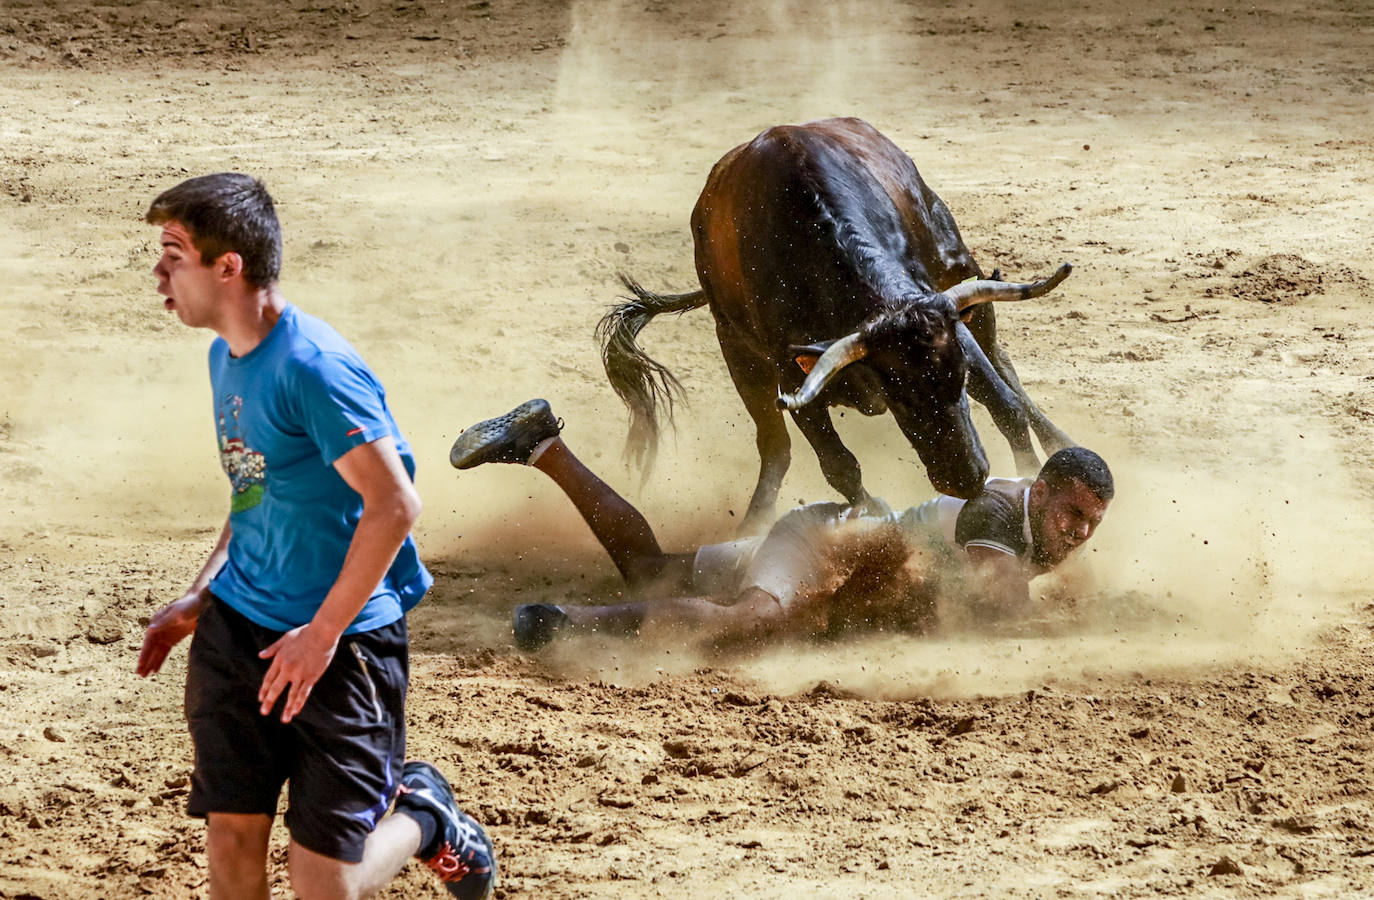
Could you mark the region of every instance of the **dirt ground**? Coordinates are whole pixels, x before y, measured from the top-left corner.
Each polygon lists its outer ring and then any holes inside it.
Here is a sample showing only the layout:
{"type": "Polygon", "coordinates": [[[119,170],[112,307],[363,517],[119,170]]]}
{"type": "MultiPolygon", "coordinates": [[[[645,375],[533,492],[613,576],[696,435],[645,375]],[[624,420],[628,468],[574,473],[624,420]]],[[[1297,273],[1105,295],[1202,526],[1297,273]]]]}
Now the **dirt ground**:
{"type": "MultiPolygon", "coordinates": [[[[1263,0],[1238,6],[1088,2],[598,2],[366,0],[172,4],[5,0],[0,13],[0,301],[10,333],[0,391],[0,897],[204,896],[203,826],[182,814],[191,757],[180,706],[185,650],[146,683],[131,674],[144,622],[197,572],[225,515],[203,357],[210,338],[164,313],[151,276],[157,232],[140,223],[149,198],[188,175],[237,168],[266,178],[286,229],[285,295],[347,335],[380,374],[420,461],[421,547],[439,580],[413,616],[412,753],[439,761],[498,843],[505,897],[1374,897],[1372,542],[1374,535],[1374,332],[1371,303],[1374,12],[1361,0],[1263,0]],[[566,502],[534,471],[504,466],[454,473],[444,454],[462,426],[542,394],[567,421],[567,440],[647,511],[671,547],[730,535],[757,471],[750,426],[730,385],[704,311],[652,324],[644,340],[685,382],[692,399],[646,487],[619,462],[626,415],[604,381],[591,332],[624,270],[661,291],[695,288],[687,216],[712,162],[768,125],[857,114],[903,146],[951,208],[981,265],[1027,281],[1069,259],[1076,273],[1049,298],[1000,311],[1003,338],[1033,396],[1072,435],[1110,458],[1119,495],[1089,554],[1097,580],[1040,579],[1035,620],[997,635],[867,636],[714,660],[608,642],[526,659],[509,643],[509,611],[517,602],[614,600],[614,574],[566,502]]],[[[840,422],[873,487],[898,506],[931,493],[891,420],[850,417],[840,422]]],[[[783,501],[833,496],[800,445],[783,501]]],[[[385,896],[442,896],[430,873],[413,865],[385,896]]],[[[1010,454],[985,417],[979,419],[996,471],[1009,470],[1010,454]]],[[[278,829],[276,886],[286,888],[278,829]]]]}

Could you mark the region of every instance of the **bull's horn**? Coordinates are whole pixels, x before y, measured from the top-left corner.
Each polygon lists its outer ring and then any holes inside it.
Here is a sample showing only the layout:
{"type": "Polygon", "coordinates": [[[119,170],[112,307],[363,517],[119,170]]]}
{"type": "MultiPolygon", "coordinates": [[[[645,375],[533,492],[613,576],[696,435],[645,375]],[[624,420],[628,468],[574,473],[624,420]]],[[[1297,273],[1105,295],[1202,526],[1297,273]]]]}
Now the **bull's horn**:
{"type": "Polygon", "coordinates": [[[821,355],[799,389],[793,394],[778,393],[778,407],[794,411],[813,401],[825,387],[844,367],[865,357],[868,351],[861,338],[860,334],[856,332],[839,339],[821,355]]]}
{"type": "Polygon", "coordinates": [[[961,283],[943,292],[953,303],[960,314],[981,303],[993,301],[1007,301],[1031,299],[1046,294],[1067,278],[1073,268],[1070,263],[1064,263],[1049,279],[1033,283],[1024,284],[982,280],[961,283]]]}

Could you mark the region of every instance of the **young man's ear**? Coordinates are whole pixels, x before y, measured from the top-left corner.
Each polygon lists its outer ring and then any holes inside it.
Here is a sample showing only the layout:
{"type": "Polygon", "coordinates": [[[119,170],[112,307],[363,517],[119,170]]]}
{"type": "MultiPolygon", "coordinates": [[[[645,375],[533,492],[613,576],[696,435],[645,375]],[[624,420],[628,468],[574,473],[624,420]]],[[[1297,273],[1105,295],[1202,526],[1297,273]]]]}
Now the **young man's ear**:
{"type": "Polygon", "coordinates": [[[1049,485],[1043,478],[1037,478],[1030,487],[1030,498],[1037,506],[1043,504],[1049,493],[1049,485]]]}
{"type": "Polygon", "coordinates": [[[242,274],[244,267],[243,258],[237,252],[231,251],[220,256],[213,264],[216,275],[223,280],[229,280],[242,274]]]}

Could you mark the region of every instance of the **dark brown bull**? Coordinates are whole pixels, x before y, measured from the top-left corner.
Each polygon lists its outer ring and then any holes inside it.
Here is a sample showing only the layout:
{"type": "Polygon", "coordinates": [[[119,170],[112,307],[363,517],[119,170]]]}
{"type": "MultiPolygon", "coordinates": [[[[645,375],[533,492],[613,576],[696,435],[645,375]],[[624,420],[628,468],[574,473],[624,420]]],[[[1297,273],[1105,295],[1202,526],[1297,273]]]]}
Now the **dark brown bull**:
{"type": "Polygon", "coordinates": [[[1068,276],[1067,264],[1046,281],[1023,285],[983,279],[946,205],[925,185],[909,157],[861,119],[846,118],[772,128],[726,154],[713,168],[691,218],[700,291],[676,295],[655,295],[623,277],[636,299],[613,308],[597,327],[608,377],[633,414],[629,450],[643,464],[651,461],[658,440],[657,407],[670,407],[682,388],[668,370],[638,349],[634,337],[655,314],[710,305],[727,368],[756,427],[761,469],[743,527],[756,527],[772,513],[783,475],[790,464],[790,442],[780,408],[786,408],[817,454],[826,480],[855,505],[868,500],[857,460],[840,441],[827,407],[844,404],[872,416],[889,410],[919,456],[933,485],[942,492],[967,499],[980,491],[989,471],[986,456],[971,422],[964,388],[986,406],[1013,449],[1019,471],[1032,474],[1039,466],[1027,428],[1033,427],[1047,453],[1073,442],[1031,403],[995,336],[995,314],[986,301],[1041,296],[1068,276]]]}

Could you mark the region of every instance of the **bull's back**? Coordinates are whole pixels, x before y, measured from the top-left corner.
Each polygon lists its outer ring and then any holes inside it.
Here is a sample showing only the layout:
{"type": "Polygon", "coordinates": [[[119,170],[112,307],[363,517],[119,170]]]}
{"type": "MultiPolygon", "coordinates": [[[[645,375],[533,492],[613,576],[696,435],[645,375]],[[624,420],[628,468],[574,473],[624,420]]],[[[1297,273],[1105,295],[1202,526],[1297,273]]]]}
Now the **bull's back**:
{"type": "Polygon", "coordinates": [[[718,321],[748,341],[758,353],[782,359],[787,345],[838,337],[881,308],[913,295],[941,289],[978,272],[944,204],[925,186],[910,159],[871,126],[857,119],[831,119],[804,125],[774,127],[726,154],[712,169],[692,217],[698,274],[718,321]]]}
{"type": "Polygon", "coordinates": [[[866,122],[856,118],[840,118],[818,121],[805,126],[815,133],[825,135],[861,162],[864,171],[880,184],[900,222],[908,244],[905,256],[908,265],[915,267],[933,290],[943,290],[977,273],[976,267],[947,206],[924,182],[911,158],[891,141],[866,122]]]}

